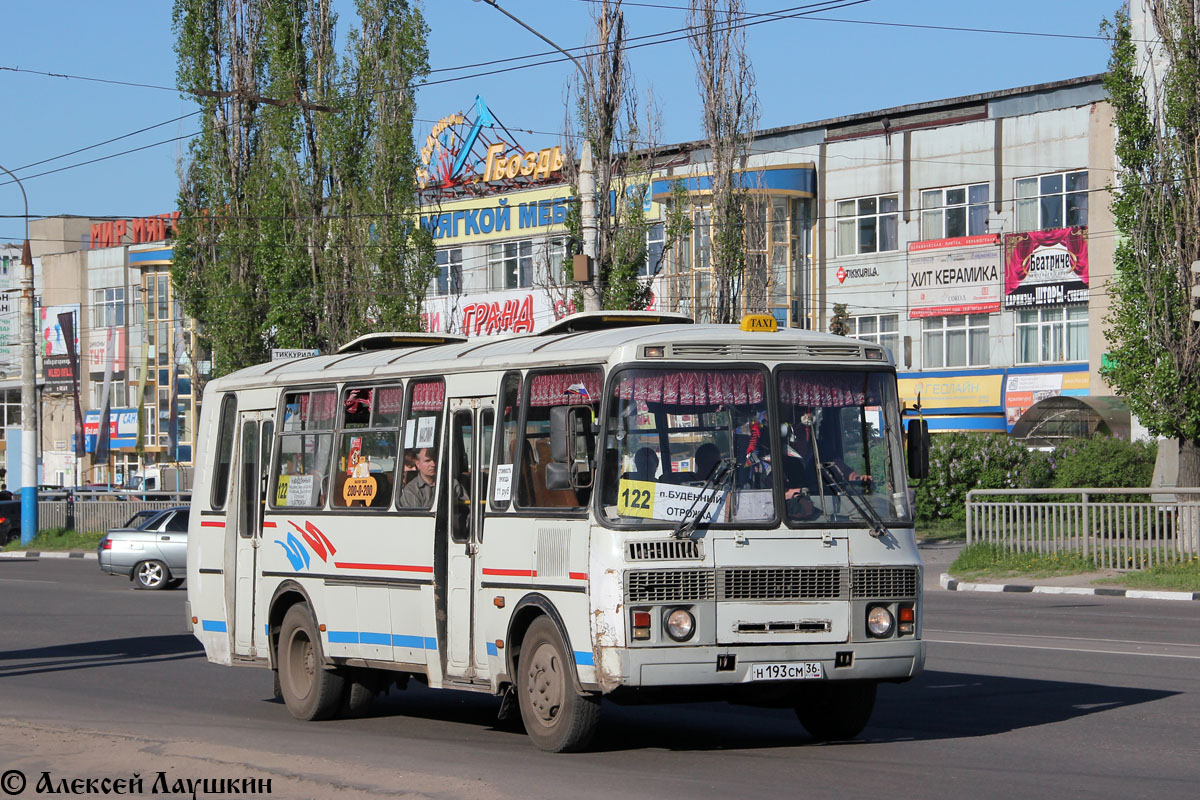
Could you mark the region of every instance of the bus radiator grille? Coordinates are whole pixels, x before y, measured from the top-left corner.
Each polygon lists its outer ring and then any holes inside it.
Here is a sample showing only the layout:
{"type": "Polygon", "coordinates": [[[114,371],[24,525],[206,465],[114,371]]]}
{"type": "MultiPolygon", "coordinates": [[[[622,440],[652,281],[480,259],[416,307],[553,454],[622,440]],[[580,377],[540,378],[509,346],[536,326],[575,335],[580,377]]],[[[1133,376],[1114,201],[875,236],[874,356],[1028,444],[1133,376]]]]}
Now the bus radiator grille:
{"type": "Polygon", "coordinates": [[[916,567],[906,566],[904,567],[857,567],[852,570],[852,598],[859,599],[915,598],[917,594],[918,571],[916,567]]]}
{"type": "Polygon", "coordinates": [[[845,569],[841,567],[819,567],[815,568],[731,568],[721,570],[718,583],[720,588],[718,600],[785,600],[844,599],[846,595],[845,569]]]}
{"type": "Polygon", "coordinates": [[[715,594],[714,587],[714,573],[710,568],[699,570],[662,570],[632,571],[627,574],[626,593],[628,603],[645,603],[712,600],[715,594]]]}
{"type": "Polygon", "coordinates": [[[633,541],[627,543],[627,561],[674,560],[700,560],[703,556],[698,542],[694,540],[679,540],[673,539],[657,541],[633,541]]]}

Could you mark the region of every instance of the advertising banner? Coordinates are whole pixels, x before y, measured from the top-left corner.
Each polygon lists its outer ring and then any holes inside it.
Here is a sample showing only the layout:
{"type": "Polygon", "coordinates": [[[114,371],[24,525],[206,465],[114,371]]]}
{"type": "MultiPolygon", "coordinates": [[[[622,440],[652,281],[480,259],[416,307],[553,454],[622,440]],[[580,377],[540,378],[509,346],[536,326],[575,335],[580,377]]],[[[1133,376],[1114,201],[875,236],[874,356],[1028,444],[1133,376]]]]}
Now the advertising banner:
{"type": "Polygon", "coordinates": [[[915,405],[919,396],[923,408],[930,411],[949,408],[965,408],[1000,411],[1002,399],[1003,376],[999,371],[986,374],[949,375],[914,378],[902,377],[897,381],[900,398],[910,407],[915,405]]]}
{"type": "MultiPolygon", "coordinates": [[[[46,356],[68,355],[67,349],[62,328],[59,321],[60,314],[72,313],[77,323],[80,319],[80,304],[75,304],[55,306],[44,306],[39,309],[39,321],[41,337],[41,355],[46,356]]],[[[74,334],[76,352],[80,352],[78,336],[80,325],[76,324],[74,334]]]]}
{"type": "Polygon", "coordinates": [[[996,234],[914,242],[909,244],[907,262],[908,266],[907,297],[910,319],[939,316],[985,313],[1001,310],[1001,278],[1002,252],[1000,236],[996,234]]]}
{"type": "Polygon", "coordinates": [[[1066,373],[1044,373],[1008,375],[1005,380],[1005,393],[1004,400],[1006,422],[1009,432],[1027,410],[1037,403],[1048,398],[1064,395],[1088,395],[1090,390],[1090,375],[1085,371],[1066,373]]]}
{"type": "MultiPolygon", "coordinates": [[[[109,415],[109,446],[113,449],[136,449],[138,430],[137,409],[129,408],[114,408],[109,415]]],[[[95,453],[100,426],[101,410],[86,411],[84,419],[84,431],[86,451],[95,453]]]]}
{"type": "Polygon", "coordinates": [[[1089,297],[1088,232],[1086,226],[1011,234],[1005,236],[1005,270],[1004,305],[1006,309],[1045,306],[1087,301],[1089,297]]]}
{"type": "Polygon", "coordinates": [[[71,358],[67,355],[58,355],[43,357],[44,392],[50,394],[73,394],[74,386],[71,358]]]}
{"type": "Polygon", "coordinates": [[[123,378],[126,367],[125,362],[126,351],[124,327],[116,327],[109,329],[93,329],[90,335],[88,353],[89,373],[95,379],[102,379],[106,369],[106,355],[109,345],[109,334],[112,333],[112,348],[113,358],[112,371],[115,379],[119,380],[123,378]]]}
{"type": "Polygon", "coordinates": [[[532,333],[556,319],[546,292],[539,290],[489,292],[465,295],[452,295],[425,301],[424,328],[428,332],[451,333],[474,336],[508,333],[532,333]]]}

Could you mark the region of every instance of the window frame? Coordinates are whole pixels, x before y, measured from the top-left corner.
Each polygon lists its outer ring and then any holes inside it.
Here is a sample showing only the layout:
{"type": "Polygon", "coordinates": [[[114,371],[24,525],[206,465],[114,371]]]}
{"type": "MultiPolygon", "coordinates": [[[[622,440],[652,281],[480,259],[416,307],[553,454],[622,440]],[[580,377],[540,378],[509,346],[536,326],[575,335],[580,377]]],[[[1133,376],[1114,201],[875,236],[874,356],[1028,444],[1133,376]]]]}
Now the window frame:
{"type": "Polygon", "coordinates": [[[1060,364],[1071,364],[1086,363],[1089,359],[1088,349],[1090,321],[1087,303],[1046,306],[1018,309],[1014,319],[1014,364],[1019,365],[1060,364]],[[1051,347],[1053,347],[1054,329],[1060,329],[1063,359],[1047,358],[1042,349],[1044,329],[1051,331],[1051,347]],[[1022,332],[1032,330],[1038,358],[1032,361],[1023,359],[1022,344],[1022,332]],[[1072,330],[1081,331],[1083,357],[1077,359],[1069,358],[1073,339],[1072,330]],[[1036,312],[1038,319],[1031,322],[1021,321],[1022,314],[1036,312]],[[1044,312],[1058,312],[1060,318],[1052,320],[1043,319],[1044,312]],[[1072,320],[1069,314],[1071,310],[1083,311],[1083,316],[1072,320]]]}
{"type": "Polygon", "coordinates": [[[854,316],[848,318],[854,327],[847,337],[880,345],[890,352],[894,363],[896,359],[896,353],[902,342],[900,327],[900,314],[870,314],[854,316]],[[861,325],[860,320],[871,319],[875,320],[875,332],[860,332],[861,325]],[[895,328],[887,331],[882,329],[882,324],[885,319],[895,321],[895,328]],[[882,340],[886,339],[895,339],[895,346],[891,347],[882,340]]]}
{"type": "MultiPolygon", "coordinates": [[[[1060,228],[1088,227],[1090,212],[1090,197],[1089,169],[1085,168],[1073,169],[1018,177],[1013,179],[1013,213],[1014,229],[1018,232],[1059,229],[1060,228]],[[1061,224],[1048,225],[1043,214],[1048,198],[1059,197],[1058,210],[1061,215],[1061,224]],[[1082,211],[1084,220],[1072,225],[1069,216],[1072,212],[1068,204],[1069,197],[1083,198],[1082,211]],[[1022,208],[1036,210],[1036,225],[1030,228],[1022,222],[1022,208]],[[1061,180],[1061,190],[1046,193],[1043,188],[1044,182],[1057,178],[1061,180]],[[1078,179],[1082,175],[1085,187],[1070,189],[1068,185],[1071,178],[1078,179]],[[1035,190],[1034,194],[1021,195],[1023,185],[1029,185],[1031,181],[1035,190]]],[[[1080,212],[1078,205],[1074,213],[1080,212]]]]}
{"type": "Polygon", "coordinates": [[[407,396],[407,387],[400,378],[379,383],[352,381],[347,381],[339,386],[337,415],[331,454],[332,464],[336,464],[340,454],[343,437],[390,431],[395,431],[397,439],[396,451],[393,455],[394,466],[390,476],[392,487],[388,492],[387,502],[381,505],[352,506],[335,503],[335,485],[338,473],[332,471],[328,505],[330,509],[339,512],[386,514],[392,510],[396,502],[397,494],[394,490],[397,473],[403,470],[404,401],[407,396]],[[346,428],[345,397],[346,392],[357,389],[369,389],[373,392],[389,388],[400,388],[402,393],[400,413],[396,427],[375,426],[375,394],[373,394],[367,427],[359,428],[346,428]]]}
{"type": "MultiPolygon", "coordinates": [[[[446,428],[450,414],[448,410],[449,395],[444,378],[440,376],[410,376],[404,380],[404,398],[400,421],[396,479],[392,488],[391,512],[405,516],[426,517],[435,516],[442,497],[443,476],[448,474],[443,460],[446,456],[443,446],[446,440],[446,428]],[[416,386],[428,383],[440,383],[442,387],[442,405],[438,412],[440,416],[434,439],[434,447],[437,457],[435,484],[435,495],[430,506],[426,508],[416,507],[404,507],[399,500],[405,484],[403,480],[404,457],[407,449],[405,441],[407,426],[411,416],[412,399],[416,386]]],[[[414,443],[414,450],[418,449],[414,443]]]]}
{"type": "Polygon", "coordinates": [[[891,192],[844,199],[834,201],[836,256],[841,257],[876,254],[883,252],[895,252],[900,250],[900,192],[891,192]],[[894,223],[895,246],[885,249],[880,247],[880,233],[883,219],[891,219],[894,223]],[[863,250],[863,222],[867,220],[874,220],[874,249],[863,250]],[[854,243],[853,252],[843,252],[842,231],[846,222],[852,222],[854,230],[854,243]],[[884,211],[880,209],[883,200],[891,200],[895,202],[894,210],[884,211]],[[875,202],[875,212],[864,212],[861,205],[866,202],[875,202]],[[847,204],[854,204],[854,213],[843,213],[843,207],[847,204]]]}
{"type": "Polygon", "coordinates": [[[990,182],[984,181],[952,186],[928,188],[920,191],[921,204],[920,215],[920,235],[922,241],[984,235],[988,234],[987,225],[988,210],[991,200],[990,182]],[[964,233],[952,235],[948,232],[946,221],[948,211],[964,208],[964,233]],[[926,226],[927,215],[937,214],[940,222],[940,235],[932,236],[926,226]],[[984,212],[982,228],[978,230],[972,230],[972,209],[982,208],[984,212]],[[972,201],[971,191],[980,187],[986,189],[986,197],[981,201],[972,201]],[[959,203],[950,203],[947,198],[948,192],[963,191],[963,201],[959,203]],[[937,205],[926,206],[926,199],[934,193],[940,194],[940,199],[937,205]]]}
{"type": "Polygon", "coordinates": [[[266,500],[268,509],[285,513],[314,513],[326,511],[330,504],[333,476],[330,471],[332,467],[333,447],[336,440],[340,411],[336,405],[340,400],[341,383],[310,386],[286,386],[281,388],[276,413],[266,500]],[[288,437],[300,437],[306,435],[316,436],[329,435],[330,439],[329,449],[322,474],[327,483],[325,501],[316,505],[296,506],[281,506],[276,503],[278,491],[278,480],[282,473],[283,458],[282,453],[284,439],[288,437]],[[311,399],[312,394],[331,390],[334,394],[335,412],[331,426],[326,430],[321,429],[296,431],[285,431],[284,426],[288,395],[307,393],[311,399]]]}
{"type": "Polygon", "coordinates": [[[990,347],[984,362],[972,361],[971,332],[984,331],[986,340],[990,336],[991,326],[991,312],[973,314],[932,316],[921,318],[922,369],[949,369],[991,366],[990,347]],[[964,331],[966,363],[960,364],[950,364],[948,356],[949,333],[964,331]],[[941,363],[931,365],[929,358],[928,338],[932,335],[938,335],[941,339],[941,363]],[[947,325],[947,320],[964,320],[964,325],[947,325]],[[941,321],[941,326],[935,329],[928,324],[934,321],[941,321]],[[982,324],[972,322],[981,317],[987,321],[982,324]]]}

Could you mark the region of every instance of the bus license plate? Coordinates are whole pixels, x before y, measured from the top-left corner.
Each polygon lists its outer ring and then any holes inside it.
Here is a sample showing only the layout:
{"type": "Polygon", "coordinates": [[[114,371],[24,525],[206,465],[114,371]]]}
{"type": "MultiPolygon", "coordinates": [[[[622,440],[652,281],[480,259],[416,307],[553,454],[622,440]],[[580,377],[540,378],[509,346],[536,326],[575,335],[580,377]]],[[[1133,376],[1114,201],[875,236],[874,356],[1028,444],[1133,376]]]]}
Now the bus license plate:
{"type": "Polygon", "coordinates": [[[791,662],[789,663],[779,663],[751,664],[747,672],[746,681],[823,679],[824,675],[821,662],[791,662]]]}

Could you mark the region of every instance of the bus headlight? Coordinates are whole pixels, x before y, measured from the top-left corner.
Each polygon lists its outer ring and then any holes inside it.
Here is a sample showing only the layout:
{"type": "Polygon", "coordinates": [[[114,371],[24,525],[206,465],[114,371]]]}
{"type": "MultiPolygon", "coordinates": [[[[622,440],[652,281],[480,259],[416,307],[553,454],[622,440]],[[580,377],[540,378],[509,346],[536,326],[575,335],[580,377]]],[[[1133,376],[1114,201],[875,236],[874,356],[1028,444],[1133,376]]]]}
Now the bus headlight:
{"type": "Polygon", "coordinates": [[[892,633],[894,626],[894,617],[886,606],[876,605],[869,609],[867,615],[867,627],[870,635],[876,638],[884,638],[888,636],[892,633]]]}
{"type": "Polygon", "coordinates": [[[666,617],[664,626],[669,636],[676,641],[683,642],[691,638],[695,630],[695,619],[691,612],[682,608],[677,608],[669,612],[666,617]]]}

